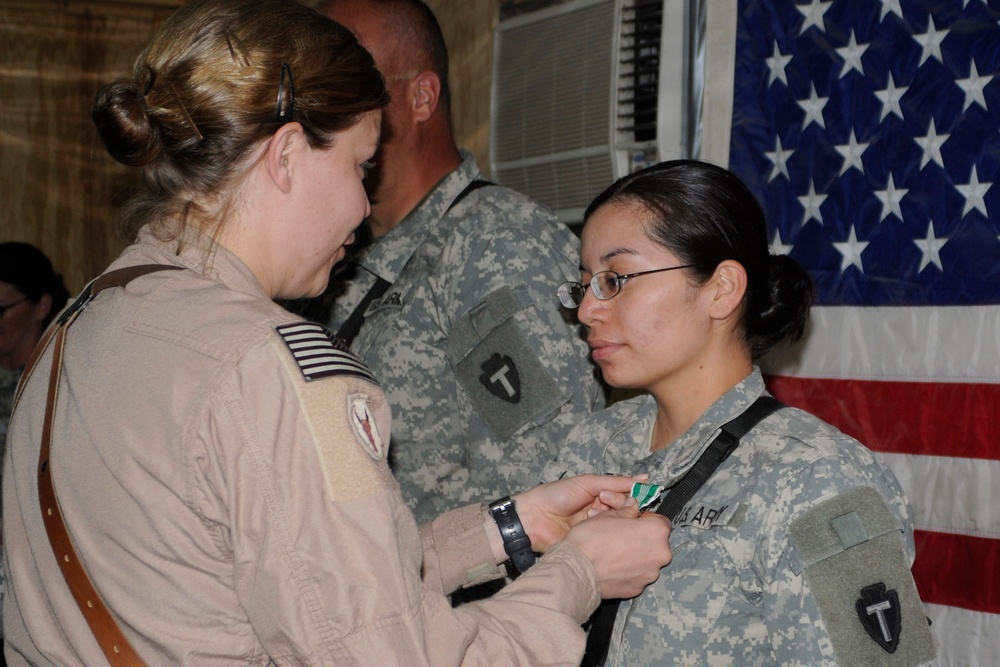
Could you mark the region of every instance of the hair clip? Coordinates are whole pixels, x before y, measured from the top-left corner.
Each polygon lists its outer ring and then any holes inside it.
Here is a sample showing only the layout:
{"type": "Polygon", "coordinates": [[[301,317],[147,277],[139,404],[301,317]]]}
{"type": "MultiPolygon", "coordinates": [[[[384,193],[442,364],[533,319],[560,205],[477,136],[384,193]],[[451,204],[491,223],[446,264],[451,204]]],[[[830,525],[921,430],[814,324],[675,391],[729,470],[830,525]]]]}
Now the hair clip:
{"type": "Polygon", "coordinates": [[[223,35],[225,39],[233,61],[239,66],[239,73],[243,76],[248,76],[254,73],[255,67],[251,64],[247,50],[237,35],[232,33],[227,29],[223,29],[223,35]]]}
{"type": "Polygon", "coordinates": [[[148,63],[144,63],[142,70],[143,80],[138,82],[143,89],[142,94],[144,98],[152,89],[156,80],[156,73],[148,63]]]}
{"type": "Polygon", "coordinates": [[[279,85],[276,109],[276,121],[287,122],[291,121],[295,108],[295,98],[294,83],[290,66],[286,63],[281,64],[281,73],[279,85]],[[286,75],[288,82],[288,101],[286,106],[284,99],[285,95],[285,87],[286,75]]]}
{"type": "Polygon", "coordinates": [[[186,109],[172,82],[168,81],[167,84],[171,92],[176,100],[185,119],[190,128],[194,133],[200,143],[204,141],[203,135],[201,133],[186,109]]]}

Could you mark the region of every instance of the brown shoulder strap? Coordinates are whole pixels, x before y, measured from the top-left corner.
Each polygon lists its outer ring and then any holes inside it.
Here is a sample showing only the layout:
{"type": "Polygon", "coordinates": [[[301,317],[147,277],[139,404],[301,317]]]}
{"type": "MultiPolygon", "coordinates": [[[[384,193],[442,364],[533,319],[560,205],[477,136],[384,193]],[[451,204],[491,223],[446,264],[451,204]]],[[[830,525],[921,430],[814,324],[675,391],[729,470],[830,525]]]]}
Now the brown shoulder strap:
{"type": "Polygon", "coordinates": [[[26,376],[30,374],[50,341],[54,340],[54,345],[37,475],[39,500],[47,535],[65,580],[83,615],[109,662],[114,667],[122,666],[137,667],[145,664],[128,642],[97,592],[76,552],[67,530],[54,489],[49,461],[53,422],[58,393],[66,331],[90,300],[105,288],[123,286],[133,279],[154,271],[182,268],[168,265],[143,265],[113,271],[103,275],[88,285],[78,299],[59,316],[36,349],[23,374],[18,396],[23,388],[26,376]]]}

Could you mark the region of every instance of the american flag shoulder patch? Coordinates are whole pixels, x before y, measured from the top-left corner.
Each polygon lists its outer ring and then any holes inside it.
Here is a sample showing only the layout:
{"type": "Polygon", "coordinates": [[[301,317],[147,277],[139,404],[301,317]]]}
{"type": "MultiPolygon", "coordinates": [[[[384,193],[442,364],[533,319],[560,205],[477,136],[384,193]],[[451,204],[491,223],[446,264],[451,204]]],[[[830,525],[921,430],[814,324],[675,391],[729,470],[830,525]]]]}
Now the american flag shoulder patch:
{"type": "Polygon", "coordinates": [[[285,343],[303,375],[306,381],[335,376],[349,376],[358,377],[378,385],[377,380],[366,365],[324,327],[318,324],[306,322],[296,322],[277,326],[276,331],[285,343]]]}

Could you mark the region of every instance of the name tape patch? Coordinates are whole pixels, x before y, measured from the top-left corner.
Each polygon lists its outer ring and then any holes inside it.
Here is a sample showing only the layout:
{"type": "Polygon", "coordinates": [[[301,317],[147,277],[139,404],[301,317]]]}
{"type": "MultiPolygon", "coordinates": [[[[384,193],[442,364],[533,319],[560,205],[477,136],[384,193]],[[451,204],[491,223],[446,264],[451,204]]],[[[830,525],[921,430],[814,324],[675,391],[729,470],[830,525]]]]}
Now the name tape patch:
{"type": "Polygon", "coordinates": [[[319,324],[304,322],[296,322],[275,327],[277,332],[287,346],[306,381],[335,376],[349,376],[358,377],[378,385],[377,380],[365,364],[341,343],[335,339],[327,329],[319,324]]]}

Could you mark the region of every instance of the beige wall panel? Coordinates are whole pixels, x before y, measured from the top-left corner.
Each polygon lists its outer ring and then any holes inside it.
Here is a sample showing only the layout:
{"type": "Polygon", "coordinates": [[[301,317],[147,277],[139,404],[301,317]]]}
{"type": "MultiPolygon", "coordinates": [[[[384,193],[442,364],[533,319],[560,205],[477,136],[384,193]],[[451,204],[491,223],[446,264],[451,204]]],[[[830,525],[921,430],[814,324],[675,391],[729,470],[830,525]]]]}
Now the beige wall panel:
{"type": "Polygon", "coordinates": [[[438,18],[449,49],[450,65],[450,82],[453,98],[453,124],[459,145],[469,149],[475,154],[481,168],[488,173],[489,167],[489,135],[493,49],[493,33],[499,14],[500,0],[426,0],[438,18]]]}
{"type": "MultiPolygon", "coordinates": [[[[158,24],[184,0],[0,0],[0,241],[25,240],[42,248],[64,275],[71,291],[78,291],[116,256],[122,247],[114,228],[115,211],[130,184],[130,172],[107,156],[90,121],[90,107],[98,87],[130,71],[135,58],[158,24]]],[[[459,144],[472,150],[484,171],[488,171],[491,78],[494,30],[501,0],[426,0],[440,20],[451,58],[450,82],[453,90],[453,121],[459,144]]]]}
{"type": "Polygon", "coordinates": [[[126,170],[107,157],[90,120],[90,106],[100,85],[130,71],[135,56],[170,10],[147,2],[135,4],[35,0],[31,2],[0,2],[0,239],[29,241],[43,249],[64,276],[71,291],[79,290],[89,278],[99,273],[122,248],[113,230],[114,200],[128,184],[126,170]]]}

